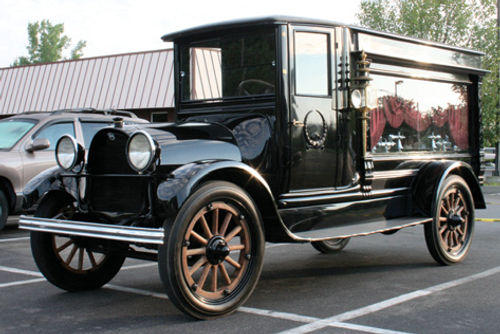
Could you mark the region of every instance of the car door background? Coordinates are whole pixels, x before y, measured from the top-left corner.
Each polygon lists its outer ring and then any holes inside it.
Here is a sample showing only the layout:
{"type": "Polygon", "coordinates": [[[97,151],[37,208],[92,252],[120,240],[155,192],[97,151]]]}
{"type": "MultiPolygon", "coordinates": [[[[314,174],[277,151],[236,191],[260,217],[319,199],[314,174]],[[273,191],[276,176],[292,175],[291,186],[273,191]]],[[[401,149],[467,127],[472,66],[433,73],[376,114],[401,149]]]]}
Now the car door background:
{"type": "Polygon", "coordinates": [[[24,149],[21,153],[23,158],[24,168],[23,172],[24,178],[24,183],[26,183],[41,172],[56,165],[55,154],[55,147],[59,138],[66,134],[76,137],[75,132],[75,124],[74,120],[69,119],[67,120],[60,120],[46,124],[41,129],[34,133],[31,139],[44,138],[48,139],[50,143],[50,147],[39,151],[29,152],[24,149]]]}

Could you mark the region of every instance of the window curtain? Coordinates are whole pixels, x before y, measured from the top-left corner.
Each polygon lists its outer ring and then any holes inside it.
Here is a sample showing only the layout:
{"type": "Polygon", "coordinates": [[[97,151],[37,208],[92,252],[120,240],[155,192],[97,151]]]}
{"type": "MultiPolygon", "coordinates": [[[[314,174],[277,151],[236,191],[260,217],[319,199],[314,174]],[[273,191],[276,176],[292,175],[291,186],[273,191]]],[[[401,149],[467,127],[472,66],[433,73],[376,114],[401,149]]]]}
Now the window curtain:
{"type": "Polygon", "coordinates": [[[381,137],[384,131],[386,122],[386,118],[384,114],[384,108],[378,108],[371,110],[370,121],[370,141],[371,145],[370,150],[377,144],[381,137]]]}
{"type": "Polygon", "coordinates": [[[467,105],[458,107],[450,105],[447,109],[449,121],[448,122],[451,135],[454,142],[460,149],[469,149],[468,134],[468,110],[467,105]]]}
{"type": "Polygon", "coordinates": [[[400,128],[403,122],[418,132],[426,131],[431,124],[440,128],[448,124],[453,141],[460,149],[467,149],[469,145],[468,142],[468,110],[467,105],[459,106],[450,105],[444,110],[440,107],[432,109],[432,115],[419,112],[418,108],[413,101],[409,101],[395,96],[386,96],[381,99],[381,106],[370,111],[370,132],[371,148],[373,148],[379,141],[384,131],[386,123],[395,129],[400,128]]]}

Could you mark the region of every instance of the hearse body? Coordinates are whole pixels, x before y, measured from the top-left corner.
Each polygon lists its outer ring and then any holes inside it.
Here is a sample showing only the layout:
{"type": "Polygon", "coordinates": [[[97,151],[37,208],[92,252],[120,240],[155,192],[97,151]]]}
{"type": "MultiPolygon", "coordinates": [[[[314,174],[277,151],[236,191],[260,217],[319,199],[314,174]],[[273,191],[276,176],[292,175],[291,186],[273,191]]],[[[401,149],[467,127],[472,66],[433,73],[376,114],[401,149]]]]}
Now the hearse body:
{"type": "Polygon", "coordinates": [[[162,281],[171,300],[185,313],[198,318],[211,318],[230,313],[245,301],[255,286],[261,270],[265,242],[309,242],[322,253],[338,251],[353,237],[381,232],[391,234],[405,227],[423,224],[427,246],[433,258],[442,265],[460,262],[470,249],[475,208],[486,208],[481,189],[481,119],[479,93],[482,75],[479,52],[325,21],[285,17],[271,17],[208,25],[163,36],[163,40],[175,42],[174,82],[177,123],[123,126],[120,122],[95,134],[85,162],[81,146],[71,136],[59,141],[56,156],[61,167],[32,180],[25,191],[26,207],[39,204],[35,217],[22,216],[19,226],[32,231],[32,253],[41,271],[54,284],[69,291],[101,287],[117,273],[126,257],[157,260],[162,281]]]}

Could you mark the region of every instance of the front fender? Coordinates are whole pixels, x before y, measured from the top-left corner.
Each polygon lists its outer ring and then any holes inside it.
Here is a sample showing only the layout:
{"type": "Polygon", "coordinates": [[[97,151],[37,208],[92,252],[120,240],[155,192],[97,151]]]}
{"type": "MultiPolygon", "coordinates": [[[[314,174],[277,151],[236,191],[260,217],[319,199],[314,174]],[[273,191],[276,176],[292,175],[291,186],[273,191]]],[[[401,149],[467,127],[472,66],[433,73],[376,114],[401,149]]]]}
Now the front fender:
{"type": "Polygon", "coordinates": [[[224,180],[236,184],[248,192],[256,203],[264,219],[264,227],[267,241],[291,241],[297,239],[288,230],[285,226],[278,212],[275,199],[268,184],[262,176],[255,170],[242,162],[224,160],[226,161],[213,161],[187,164],[175,170],[168,179],[160,183],[157,188],[157,197],[159,201],[164,202],[165,207],[169,208],[175,212],[179,210],[188,197],[204,182],[210,180],[224,180]]]}
{"type": "Polygon", "coordinates": [[[63,182],[61,174],[65,171],[56,166],[42,172],[30,180],[26,185],[23,191],[23,210],[29,210],[42,199],[44,195],[53,190],[60,190],[68,193],[76,198],[77,195],[76,178],[65,178],[63,182]]]}
{"type": "MultiPolygon", "coordinates": [[[[237,170],[245,175],[249,178],[255,179],[271,198],[273,196],[269,186],[259,173],[247,165],[238,161],[226,161],[214,161],[191,163],[182,166],[178,168],[171,173],[171,177],[159,184],[157,190],[157,198],[161,201],[166,201],[171,203],[175,203],[176,208],[180,208],[187,198],[193,193],[197,186],[214,173],[219,174],[229,170],[237,170]]],[[[222,177],[221,179],[232,181],[232,180],[222,177]]]]}
{"type": "Polygon", "coordinates": [[[415,179],[413,187],[413,197],[418,208],[426,214],[431,215],[430,211],[440,188],[445,179],[450,175],[457,175],[463,178],[470,188],[474,201],[475,208],[484,209],[486,208],[485,200],[479,182],[470,165],[461,161],[452,161],[446,160],[444,161],[434,161],[430,162],[421,168],[415,179]]]}

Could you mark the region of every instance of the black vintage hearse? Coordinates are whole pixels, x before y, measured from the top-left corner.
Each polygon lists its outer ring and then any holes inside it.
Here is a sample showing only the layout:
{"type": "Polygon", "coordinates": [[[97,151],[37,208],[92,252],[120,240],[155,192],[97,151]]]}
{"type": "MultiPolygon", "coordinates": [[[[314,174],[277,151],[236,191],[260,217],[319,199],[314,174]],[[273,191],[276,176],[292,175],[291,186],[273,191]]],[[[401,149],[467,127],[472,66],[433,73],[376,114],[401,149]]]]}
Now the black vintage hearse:
{"type": "Polygon", "coordinates": [[[171,301],[190,316],[209,319],[232,312],[247,299],[257,282],[262,266],[265,242],[309,242],[324,254],[342,249],[352,237],[381,232],[389,235],[402,228],[422,224],[428,249],[435,260],[444,265],[462,261],[469,250],[473,231],[475,208],[486,208],[480,185],[481,141],[479,87],[484,71],[479,68],[482,53],[329,22],[285,17],[273,17],[216,24],[165,35],[162,39],[175,42],[175,97],[178,122],[125,127],[118,119],[115,126],[98,131],[85,158],[81,145],[68,135],[58,142],[56,153],[59,169],[33,180],[25,191],[27,205],[39,202],[35,217],[21,216],[20,226],[31,231],[32,252],[39,269],[52,284],[69,291],[97,288],[107,283],[117,273],[126,257],[157,260],[161,277],[171,301]]]}

